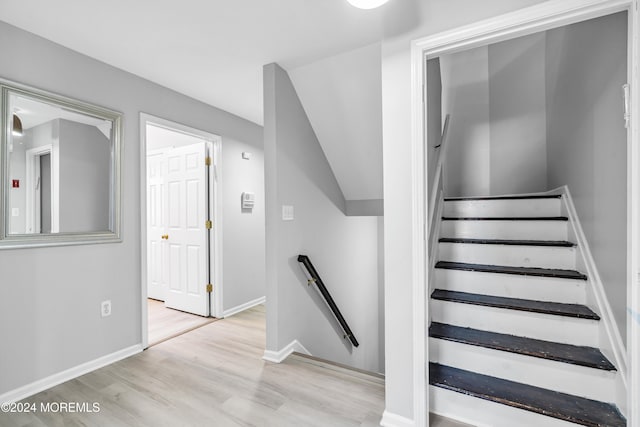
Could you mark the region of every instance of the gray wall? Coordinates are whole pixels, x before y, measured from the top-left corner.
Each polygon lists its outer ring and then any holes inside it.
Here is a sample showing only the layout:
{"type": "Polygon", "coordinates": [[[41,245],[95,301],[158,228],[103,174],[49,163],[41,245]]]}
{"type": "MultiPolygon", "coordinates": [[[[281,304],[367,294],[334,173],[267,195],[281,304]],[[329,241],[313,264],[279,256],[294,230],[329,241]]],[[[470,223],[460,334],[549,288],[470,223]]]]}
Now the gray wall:
{"type": "Polygon", "coordinates": [[[451,114],[451,122],[446,172],[446,194],[452,196],[498,195],[542,191],[546,190],[546,125],[545,102],[545,34],[541,33],[443,56],[443,114],[451,114]]]}
{"type": "Polygon", "coordinates": [[[383,340],[380,328],[379,228],[381,219],[374,217],[357,217],[344,215],[344,199],[341,191],[286,71],[274,63],[264,67],[265,139],[265,161],[267,205],[266,223],[267,241],[267,350],[279,351],[295,339],[299,340],[313,355],[371,371],[383,371],[380,350],[383,340]],[[360,343],[359,348],[352,348],[343,338],[337,323],[314,287],[308,287],[303,270],[297,260],[299,254],[308,255],[316,268],[360,343]],[[281,205],[294,205],[294,221],[282,221],[281,216],[281,205]]]}
{"type": "Polygon", "coordinates": [[[223,309],[228,310],[250,301],[265,296],[265,207],[264,184],[264,151],[262,142],[242,142],[223,136],[222,147],[223,203],[224,251],[223,258],[224,292],[223,309]],[[255,207],[251,210],[241,210],[241,194],[248,191],[256,193],[255,207]],[[242,159],[243,150],[252,153],[250,160],[242,159]],[[234,230],[229,236],[227,230],[234,230]]]}
{"type": "Polygon", "coordinates": [[[567,184],[570,190],[622,336],[626,337],[626,249],[627,233],[626,198],[627,148],[622,106],[621,87],[627,80],[626,12],[549,31],[547,35],[547,54],[546,58],[547,80],[546,86],[548,131],[547,136],[548,182],[550,188],[567,184]]]}
{"type": "Polygon", "coordinates": [[[112,145],[110,141],[97,127],[58,118],[59,129],[59,232],[78,232],[101,231],[109,230],[109,224],[111,165],[111,153],[112,145]]]}
{"type": "Polygon", "coordinates": [[[443,115],[450,114],[450,123],[445,171],[446,196],[478,196],[490,194],[490,137],[488,48],[484,46],[478,48],[441,57],[443,93],[442,92],[443,115]]]}
{"type": "Polygon", "coordinates": [[[546,191],[546,120],[545,97],[545,33],[536,34],[490,45],[488,49],[489,81],[490,157],[490,194],[495,195],[546,191]]]}
{"type": "Polygon", "coordinates": [[[442,112],[442,90],[441,67],[439,58],[435,58],[427,61],[427,83],[429,94],[427,98],[427,147],[429,164],[427,165],[428,175],[428,181],[427,190],[431,198],[432,185],[434,180],[438,157],[439,149],[434,148],[440,143],[444,118],[442,112]]]}
{"type": "MultiPolygon", "coordinates": [[[[2,250],[0,257],[1,284],[0,289],[0,336],[4,337],[0,354],[0,394],[105,355],[141,343],[140,174],[139,113],[144,112],[223,136],[230,141],[244,141],[258,147],[262,145],[262,127],[67,49],[41,38],[0,22],[0,76],[5,78],[116,110],[124,113],[123,168],[123,243],[114,244],[11,250],[2,250]],[[113,310],[111,317],[100,318],[100,302],[107,299],[112,300],[113,310]]],[[[246,257],[235,262],[231,259],[225,275],[234,270],[260,269],[263,261],[246,257]]],[[[227,247],[243,233],[225,227],[223,247],[227,247]]]]}

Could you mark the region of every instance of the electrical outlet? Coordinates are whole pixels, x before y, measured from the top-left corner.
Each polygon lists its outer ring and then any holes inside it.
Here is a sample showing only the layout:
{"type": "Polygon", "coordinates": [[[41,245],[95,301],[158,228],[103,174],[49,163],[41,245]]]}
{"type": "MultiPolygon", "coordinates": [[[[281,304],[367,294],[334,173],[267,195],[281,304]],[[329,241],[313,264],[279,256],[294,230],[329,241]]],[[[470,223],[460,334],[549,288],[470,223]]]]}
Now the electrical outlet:
{"type": "Polygon", "coordinates": [[[111,315],[112,305],[111,307],[111,302],[110,300],[106,300],[101,303],[101,315],[102,317],[106,317],[111,315]]]}

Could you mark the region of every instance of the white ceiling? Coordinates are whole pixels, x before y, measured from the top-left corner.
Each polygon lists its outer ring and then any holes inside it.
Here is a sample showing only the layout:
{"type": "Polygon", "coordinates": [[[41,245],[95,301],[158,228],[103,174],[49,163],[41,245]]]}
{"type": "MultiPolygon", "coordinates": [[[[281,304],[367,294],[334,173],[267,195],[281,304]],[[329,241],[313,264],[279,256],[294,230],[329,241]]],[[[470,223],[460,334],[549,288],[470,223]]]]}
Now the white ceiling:
{"type": "Polygon", "coordinates": [[[382,199],[381,87],[379,42],[383,39],[408,47],[408,40],[478,19],[544,1],[540,0],[485,0],[478,2],[463,0],[391,0],[379,9],[367,10],[356,9],[343,0],[68,0],[60,3],[48,0],[0,1],[0,19],[77,51],[257,123],[263,124],[262,66],[275,61],[289,72],[302,103],[347,200],[382,199]]]}
{"type": "Polygon", "coordinates": [[[262,101],[262,66],[275,61],[288,70],[381,40],[383,34],[398,31],[403,22],[410,21],[416,5],[414,0],[393,0],[379,9],[371,10],[356,9],[343,0],[69,0],[62,2],[45,0],[0,1],[0,20],[41,36],[67,47],[245,118],[259,124],[263,124],[262,101]]]}

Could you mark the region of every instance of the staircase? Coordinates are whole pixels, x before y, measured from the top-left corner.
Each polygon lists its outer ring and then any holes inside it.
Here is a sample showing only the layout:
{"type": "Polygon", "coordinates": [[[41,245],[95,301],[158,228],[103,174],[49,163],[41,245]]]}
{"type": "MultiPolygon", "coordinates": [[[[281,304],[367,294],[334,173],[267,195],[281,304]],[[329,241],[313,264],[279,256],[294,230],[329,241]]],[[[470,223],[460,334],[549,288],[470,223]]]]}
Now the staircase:
{"type": "Polygon", "coordinates": [[[588,306],[588,277],[577,269],[577,247],[571,240],[568,218],[563,215],[562,196],[539,195],[445,199],[444,203],[430,303],[429,354],[430,411],[479,426],[626,426],[626,420],[615,403],[620,400],[622,383],[615,366],[599,347],[602,337],[601,319],[596,307],[588,306]]]}

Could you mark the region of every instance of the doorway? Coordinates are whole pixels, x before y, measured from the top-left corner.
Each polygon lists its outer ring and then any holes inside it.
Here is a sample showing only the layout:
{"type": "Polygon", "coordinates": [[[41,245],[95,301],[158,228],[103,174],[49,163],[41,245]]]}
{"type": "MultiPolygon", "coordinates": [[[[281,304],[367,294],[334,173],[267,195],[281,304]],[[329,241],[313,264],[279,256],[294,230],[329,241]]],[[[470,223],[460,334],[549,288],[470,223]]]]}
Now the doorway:
{"type": "Polygon", "coordinates": [[[56,183],[57,171],[55,153],[53,145],[49,144],[26,150],[26,227],[25,231],[27,234],[52,233],[58,233],[58,195],[56,183]]]}
{"type": "MultiPolygon", "coordinates": [[[[592,19],[619,12],[628,12],[627,53],[628,64],[627,73],[631,93],[629,111],[638,111],[638,78],[639,15],[636,1],[612,1],[604,0],[590,3],[564,2],[535,6],[465,27],[414,41],[412,45],[412,148],[416,162],[413,176],[414,198],[414,235],[421,236],[427,224],[426,215],[433,203],[427,203],[426,166],[432,159],[433,154],[425,151],[425,145],[429,147],[434,143],[426,131],[426,110],[430,107],[421,99],[429,99],[426,84],[426,60],[453,53],[592,19]]],[[[640,309],[640,293],[637,285],[640,254],[640,200],[638,168],[640,164],[640,150],[637,146],[640,121],[632,114],[626,134],[627,173],[626,177],[627,221],[626,257],[628,261],[626,269],[627,305],[627,371],[625,377],[628,387],[628,405],[630,425],[636,425],[640,419],[640,405],[637,397],[640,390],[640,377],[637,370],[640,365],[640,322],[635,318],[640,309]]],[[[429,409],[427,392],[428,374],[425,370],[425,355],[429,353],[429,343],[424,332],[429,318],[428,300],[426,290],[432,273],[426,261],[427,248],[422,240],[414,243],[414,260],[418,265],[413,282],[414,300],[420,302],[415,306],[414,321],[416,338],[414,350],[414,378],[418,379],[415,388],[415,401],[428,403],[415,405],[415,420],[424,420],[429,409]]],[[[619,98],[622,103],[622,89],[619,98]]]]}
{"type": "Polygon", "coordinates": [[[213,317],[218,316],[218,289],[213,293],[213,283],[220,283],[217,278],[221,277],[219,255],[218,176],[220,141],[218,136],[144,114],[141,117],[142,208],[142,257],[143,347],[157,343],[211,322],[213,317]]]}

